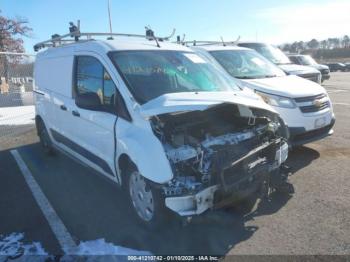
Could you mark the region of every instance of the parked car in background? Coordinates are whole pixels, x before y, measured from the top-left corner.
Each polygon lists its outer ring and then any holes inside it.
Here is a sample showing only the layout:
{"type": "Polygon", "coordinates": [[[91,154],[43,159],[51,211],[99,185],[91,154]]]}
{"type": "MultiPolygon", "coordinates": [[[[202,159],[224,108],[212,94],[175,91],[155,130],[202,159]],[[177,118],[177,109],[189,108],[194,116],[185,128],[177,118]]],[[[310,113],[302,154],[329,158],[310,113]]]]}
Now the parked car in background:
{"type": "Polygon", "coordinates": [[[212,45],[204,45],[191,47],[196,51],[211,60],[213,64],[218,63],[232,76],[241,80],[245,87],[252,89],[263,98],[265,102],[273,107],[281,116],[288,125],[290,134],[289,143],[292,147],[304,144],[321,139],[332,134],[335,120],[331,101],[326,91],[322,86],[318,84],[293,75],[286,75],[281,69],[253,50],[241,47],[234,46],[212,45]]]}
{"type": "Polygon", "coordinates": [[[313,67],[306,66],[293,64],[287,56],[278,48],[270,44],[254,42],[239,42],[238,46],[250,48],[255,50],[263,56],[279,67],[288,75],[296,75],[315,82],[317,83],[321,83],[321,73],[313,67]]]}
{"type": "Polygon", "coordinates": [[[345,72],[347,69],[346,65],[342,63],[327,63],[326,65],[328,66],[331,72],[333,72],[340,71],[345,72]]]}
{"type": "Polygon", "coordinates": [[[345,63],[346,69],[346,71],[350,71],[350,62],[346,62],[348,63],[345,63]]]}
{"type": "Polygon", "coordinates": [[[290,55],[288,56],[291,61],[296,64],[301,65],[309,66],[314,68],[321,72],[322,77],[321,82],[330,79],[330,71],[328,66],[327,65],[319,64],[309,55],[304,55],[297,54],[293,55],[290,55]]]}
{"type": "MultiPolygon", "coordinates": [[[[48,48],[37,55],[34,72],[35,82],[36,127],[42,146],[48,153],[55,149],[61,151],[122,186],[136,217],[146,225],[154,226],[166,219],[165,214],[176,214],[183,217],[195,216],[215,207],[219,208],[261,190],[268,188],[277,190],[288,184],[282,167],[288,155],[287,130],[283,121],[275,110],[254,93],[243,91],[229,75],[206,60],[187,47],[152,38],[144,39],[119,37],[115,34],[111,40],[91,40],[74,42],[68,45],[48,48]]],[[[43,44],[39,43],[36,48],[41,48],[43,44]]]]}

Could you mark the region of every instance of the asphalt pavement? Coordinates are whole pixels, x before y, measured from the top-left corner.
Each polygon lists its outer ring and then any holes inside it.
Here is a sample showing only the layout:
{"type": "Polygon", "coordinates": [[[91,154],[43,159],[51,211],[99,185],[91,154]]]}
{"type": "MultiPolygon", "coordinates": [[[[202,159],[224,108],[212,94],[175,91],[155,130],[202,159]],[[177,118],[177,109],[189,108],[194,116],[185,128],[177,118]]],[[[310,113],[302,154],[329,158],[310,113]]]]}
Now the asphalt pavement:
{"type": "Polygon", "coordinates": [[[331,79],[324,84],[333,102],[337,120],[334,135],[323,140],[296,149],[291,152],[288,163],[292,170],[291,181],[295,188],[295,194],[290,197],[284,195],[274,194],[271,199],[260,202],[251,210],[243,204],[237,207],[208,213],[185,226],[167,220],[163,227],[156,231],[147,230],[136,223],[123,195],[118,187],[89,169],[75,162],[61,154],[51,157],[44,155],[39,145],[34,130],[1,140],[4,145],[0,152],[0,235],[6,235],[12,232],[24,232],[26,241],[38,241],[50,254],[61,254],[62,250],[27,185],[9,150],[16,149],[26,164],[35,180],[76,243],[101,238],[116,245],[139,250],[147,250],[154,254],[208,254],[219,255],[250,254],[309,255],[350,254],[350,117],[350,73],[332,73],[331,79]]]}

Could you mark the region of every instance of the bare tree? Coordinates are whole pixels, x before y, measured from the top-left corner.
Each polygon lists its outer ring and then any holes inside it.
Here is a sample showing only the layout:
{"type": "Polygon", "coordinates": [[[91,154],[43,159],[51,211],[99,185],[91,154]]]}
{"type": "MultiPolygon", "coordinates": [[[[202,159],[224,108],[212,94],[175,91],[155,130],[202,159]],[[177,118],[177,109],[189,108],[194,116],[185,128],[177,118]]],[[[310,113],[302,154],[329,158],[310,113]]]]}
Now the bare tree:
{"type": "MultiPolygon", "coordinates": [[[[32,30],[28,25],[28,20],[20,17],[14,19],[5,17],[1,15],[1,9],[0,12],[0,52],[24,52],[23,41],[22,36],[29,36],[29,34],[32,30]]],[[[8,80],[8,71],[9,57],[5,56],[0,57],[1,61],[0,66],[3,65],[3,70],[6,80],[8,80]]],[[[16,63],[15,58],[12,62],[16,63]]]]}

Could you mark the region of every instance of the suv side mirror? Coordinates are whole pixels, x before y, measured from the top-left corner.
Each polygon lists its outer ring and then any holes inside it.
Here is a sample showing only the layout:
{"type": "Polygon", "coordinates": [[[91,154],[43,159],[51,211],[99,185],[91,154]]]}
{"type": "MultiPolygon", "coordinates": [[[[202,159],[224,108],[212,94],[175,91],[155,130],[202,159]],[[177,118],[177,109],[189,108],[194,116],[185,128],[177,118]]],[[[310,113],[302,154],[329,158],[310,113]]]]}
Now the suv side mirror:
{"type": "Polygon", "coordinates": [[[99,97],[96,93],[90,92],[82,94],[80,94],[76,95],[75,102],[78,107],[84,109],[98,111],[102,110],[102,105],[99,97]]]}

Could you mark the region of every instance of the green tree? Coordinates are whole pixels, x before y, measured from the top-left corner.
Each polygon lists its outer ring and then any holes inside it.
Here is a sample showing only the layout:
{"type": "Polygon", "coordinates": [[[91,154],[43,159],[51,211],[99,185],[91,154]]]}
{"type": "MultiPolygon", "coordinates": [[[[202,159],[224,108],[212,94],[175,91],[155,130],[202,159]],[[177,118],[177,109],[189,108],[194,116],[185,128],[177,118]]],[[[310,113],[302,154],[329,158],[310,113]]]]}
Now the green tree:
{"type": "Polygon", "coordinates": [[[307,43],[307,46],[311,49],[317,49],[319,46],[319,42],[315,39],[313,39],[307,43]]]}
{"type": "Polygon", "coordinates": [[[322,40],[320,43],[320,47],[323,49],[328,49],[328,41],[326,40],[322,40]]]}
{"type": "Polygon", "coordinates": [[[287,43],[288,44],[284,44],[284,46],[282,48],[283,51],[286,52],[291,52],[291,45],[287,43]]]}
{"type": "Polygon", "coordinates": [[[350,44],[350,39],[348,35],[345,35],[342,40],[342,44],[344,48],[349,48],[350,44]]]}
{"type": "Polygon", "coordinates": [[[297,41],[297,48],[298,52],[300,52],[304,50],[305,50],[305,43],[303,41],[299,41],[298,43],[297,41]]]}
{"type": "Polygon", "coordinates": [[[292,53],[297,53],[298,51],[298,44],[299,43],[295,42],[293,44],[292,42],[291,48],[290,48],[292,53]]]}

